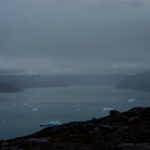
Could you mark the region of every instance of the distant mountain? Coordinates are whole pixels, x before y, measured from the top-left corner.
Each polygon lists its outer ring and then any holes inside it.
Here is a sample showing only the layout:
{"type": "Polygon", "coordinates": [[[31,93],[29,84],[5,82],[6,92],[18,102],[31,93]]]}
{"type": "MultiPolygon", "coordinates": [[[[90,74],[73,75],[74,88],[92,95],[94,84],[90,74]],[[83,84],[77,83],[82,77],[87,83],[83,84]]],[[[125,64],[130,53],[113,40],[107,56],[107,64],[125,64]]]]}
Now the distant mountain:
{"type": "Polygon", "coordinates": [[[147,73],[140,73],[133,75],[132,75],[120,82],[117,86],[117,88],[127,89],[125,88],[140,90],[150,91],[150,72],[145,72],[147,73]]]}
{"type": "Polygon", "coordinates": [[[118,74],[116,75],[29,75],[11,76],[0,76],[0,82],[2,82],[8,85],[9,85],[20,88],[27,88],[46,87],[53,87],[58,86],[56,87],[64,86],[83,85],[115,85],[119,83],[122,80],[128,76],[122,75],[118,75],[118,74]]]}
{"type": "Polygon", "coordinates": [[[21,88],[10,86],[12,85],[8,85],[4,83],[0,82],[0,93],[6,93],[10,92],[8,93],[14,92],[18,92],[22,90],[21,88]]]}
{"type": "Polygon", "coordinates": [[[17,92],[25,88],[32,88],[49,87],[60,87],[65,86],[84,85],[113,85],[113,86],[119,83],[119,82],[127,77],[126,75],[120,75],[116,74],[114,75],[20,75],[14,76],[16,75],[11,75],[7,76],[3,75],[0,76],[0,92],[17,92]]]}

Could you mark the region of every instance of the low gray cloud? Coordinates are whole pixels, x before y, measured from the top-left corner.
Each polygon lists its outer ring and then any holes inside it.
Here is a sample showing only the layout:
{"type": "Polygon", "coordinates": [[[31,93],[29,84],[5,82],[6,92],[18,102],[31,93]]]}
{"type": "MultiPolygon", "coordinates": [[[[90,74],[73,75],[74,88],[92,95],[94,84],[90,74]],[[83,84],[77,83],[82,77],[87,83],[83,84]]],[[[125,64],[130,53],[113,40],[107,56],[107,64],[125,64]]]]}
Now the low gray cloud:
{"type": "Polygon", "coordinates": [[[150,8],[150,2],[147,0],[117,0],[113,1],[109,0],[75,0],[77,1],[69,0],[12,0],[1,0],[0,3],[0,70],[10,70],[10,73],[14,72],[19,73],[28,73],[32,74],[36,73],[49,74],[96,74],[120,72],[121,73],[133,72],[149,70],[150,42],[149,43],[150,35],[150,22],[149,18],[150,8]]]}

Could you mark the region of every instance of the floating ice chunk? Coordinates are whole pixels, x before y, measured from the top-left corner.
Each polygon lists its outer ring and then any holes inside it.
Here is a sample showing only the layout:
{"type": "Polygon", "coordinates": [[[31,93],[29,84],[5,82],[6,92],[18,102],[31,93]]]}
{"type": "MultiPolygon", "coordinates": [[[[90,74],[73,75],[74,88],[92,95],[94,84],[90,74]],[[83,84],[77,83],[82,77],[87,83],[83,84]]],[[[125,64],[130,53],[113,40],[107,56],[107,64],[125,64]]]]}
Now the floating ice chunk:
{"type": "Polygon", "coordinates": [[[60,121],[56,120],[57,121],[51,121],[47,123],[43,123],[39,125],[42,127],[50,127],[57,126],[62,124],[60,121]]]}
{"type": "Polygon", "coordinates": [[[103,108],[103,111],[111,111],[115,109],[113,108],[109,107],[107,108],[103,108]]]}
{"type": "Polygon", "coordinates": [[[40,109],[36,108],[33,108],[32,111],[38,111],[40,109]]]}
{"type": "Polygon", "coordinates": [[[22,104],[25,106],[26,106],[30,105],[27,103],[22,104]]]}
{"type": "Polygon", "coordinates": [[[128,102],[131,103],[136,101],[136,99],[129,99],[128,102]]]}

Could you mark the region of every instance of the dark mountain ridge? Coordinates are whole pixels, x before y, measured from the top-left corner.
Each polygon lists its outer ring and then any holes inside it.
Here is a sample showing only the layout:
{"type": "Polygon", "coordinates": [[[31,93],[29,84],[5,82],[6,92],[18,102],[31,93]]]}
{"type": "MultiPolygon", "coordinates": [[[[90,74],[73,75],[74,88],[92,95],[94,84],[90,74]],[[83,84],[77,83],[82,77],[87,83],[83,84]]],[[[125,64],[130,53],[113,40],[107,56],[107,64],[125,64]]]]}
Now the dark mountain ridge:
{"type": "Polygon", "coordinates": [[[122,89],[128,89],[126,88],[131,89],[140,90],[149,91],[150,91],[150,72],[146,72],[144,73],[139,73],[134,75],[130,75],[129,77],[121,81],[116,87],[122,89]]]}
{"type": "MultiPolygon", "coordinates": [[[[16,89],[32,88],[47,87],[58,87],[65,86],[84,85],[115,85],[120,82],[120,81],[126,77],[125,75],[15,75],[1,75],[0,78],[0,83],[2,83],[0,87],[0,92],[7,91],[6,87],[10,87],[10,92],[12,87],[14,87],[15,90],[16,89]]],[[[12,91],[15,91],[13,88],[12,89],[12,91]]]]}

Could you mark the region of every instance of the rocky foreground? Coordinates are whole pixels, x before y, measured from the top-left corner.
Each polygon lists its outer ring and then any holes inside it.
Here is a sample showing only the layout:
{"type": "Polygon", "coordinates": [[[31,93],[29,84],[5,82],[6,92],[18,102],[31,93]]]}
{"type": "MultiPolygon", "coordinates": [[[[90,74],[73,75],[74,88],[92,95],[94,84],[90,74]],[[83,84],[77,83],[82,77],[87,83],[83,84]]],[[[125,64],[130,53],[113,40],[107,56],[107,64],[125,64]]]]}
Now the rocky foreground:
{"type": "Polygon", "coordinates": [[[73,122],[54,127],[50,127],[31,135],[11,140],[3,141],[0,142],[0,150],[150,150],[150,107],[144,108],[138,107],[130,110],[126,112],[121,113],[117,111],[111,111],[109,116],[102,118],[98,119],[94,118],[92,120],[83,122],[73,122]]]}

